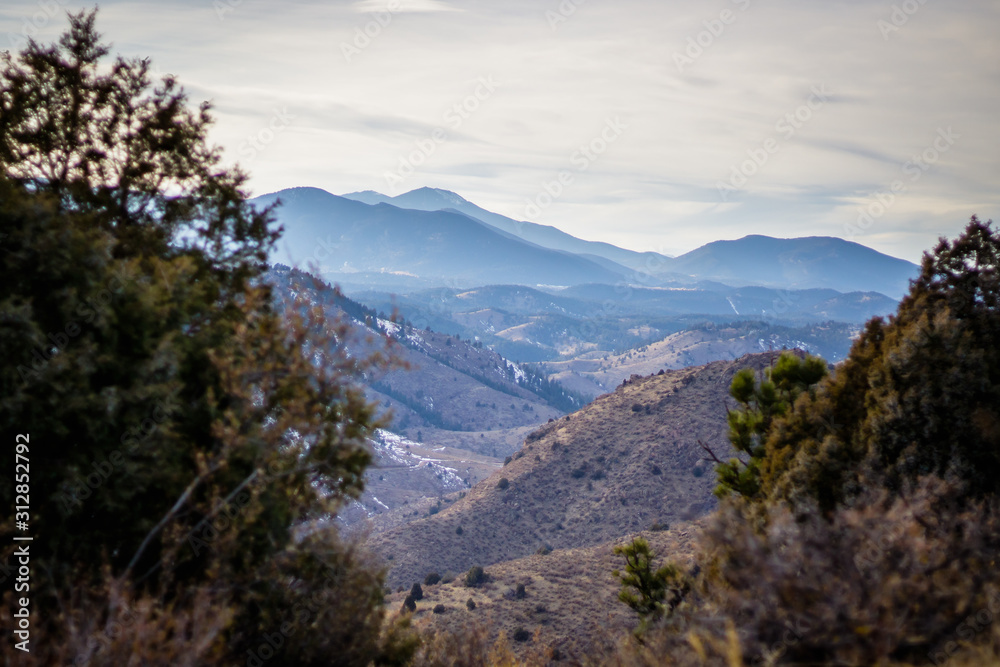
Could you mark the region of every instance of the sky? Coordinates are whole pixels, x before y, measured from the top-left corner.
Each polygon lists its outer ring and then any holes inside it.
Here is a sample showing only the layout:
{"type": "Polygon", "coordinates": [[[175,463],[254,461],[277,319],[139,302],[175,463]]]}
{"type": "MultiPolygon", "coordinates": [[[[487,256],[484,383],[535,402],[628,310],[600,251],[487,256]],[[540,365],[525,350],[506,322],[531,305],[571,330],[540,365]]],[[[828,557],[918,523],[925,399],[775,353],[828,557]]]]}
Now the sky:
{"type": "MultiPolygon", "coordinates": [[[[269,2],[258,0],[109,0],[102,2],[97,26],[118,54],[151,57],[156,72],[177,76],[195,103],[210,100],[217,120],[211,136],[229,160],[249,170],[254,195],[310,185],[338,194],[367,189],[393,195],[424,186],[448,189],[496,213],[558,227],[578,237],[675,255],[711,241],[760,234],[782,237],[831,236],[845,238],[915,262],[941,235],[956,236],[972,214],[1000,220],[1000,40],[1000,4],[994,0],[769,0],[503,0],[392,0],[269,2]]],[[[66,27],[65,12],[92,6],[64,0],[6,0],[0,8],[0,49],[19,50],[26,34],[50,42],[66,27]]]]}

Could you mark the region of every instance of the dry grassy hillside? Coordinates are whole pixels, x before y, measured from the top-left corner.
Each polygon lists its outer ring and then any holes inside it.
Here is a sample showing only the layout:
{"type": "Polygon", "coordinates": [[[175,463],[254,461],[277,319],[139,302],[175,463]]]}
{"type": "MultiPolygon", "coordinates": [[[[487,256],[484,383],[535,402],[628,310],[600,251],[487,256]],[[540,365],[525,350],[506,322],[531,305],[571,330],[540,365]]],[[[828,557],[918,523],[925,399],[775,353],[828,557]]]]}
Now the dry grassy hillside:
{"type": "MultiPolygon", "coordinates": [[[[434,585],[422,585],[423,599],[416,602],[413,624],[423,631],[437,628],[459,633],[477,624],[487,632],[491,644],[504,633],[517,655],[524,656],[533,651],[544,652],[556,648],[562,659],[582,661],[589,649],[603,645],[612,645],[637,624],[637,616],[616,597],[621,586],[612,575],[613,570],[622,566],[622,558],[613,554],[613,547],[640,536],[647,540],[661,559],[668,559],[687,569],[693,563],[698,524],[683,523],[669,530],[622,537],[613,542],[587,547],[554,551],[546,555],[535,555],[486,567],[488,582],[473,588],[466,586],[463,576],[434,585]],[[518,628],[531,634],[529,639],[514,640],[518,628]],[[523,598],[517,595],[518,585],[524,585],[523,598]],[[466,604],[471,598],[476,607],[470,610],[466,604]],[[444,605],[444,611],[433,612],[438,605],[444,605]]],[[[390,608],[397,613],[410,589],[408,585],[403,592],[394,593],[388,600],[390,608]]]]}
{"type": "Polygon", "coordinates": [[[708,442],[722,456],[731,451],[725,438],[725,418],[728,390],[733,375],[743,367],[764,368],[775,355],[761,354],[631,380],[572,415],[552,422],[530,434],[508,465],[471,489],[466,496],[436,514],[372,536],[372,546],[390,565],[389,583],[394,587],[423,580],[428,572],[464,571],[474,565],[489,565],[530,555],[543,546],[561,549],[600,544],[655,526],[661,527],[703,515],[716,506],[712,490],[716,481],[696,441],[708,442]]]}

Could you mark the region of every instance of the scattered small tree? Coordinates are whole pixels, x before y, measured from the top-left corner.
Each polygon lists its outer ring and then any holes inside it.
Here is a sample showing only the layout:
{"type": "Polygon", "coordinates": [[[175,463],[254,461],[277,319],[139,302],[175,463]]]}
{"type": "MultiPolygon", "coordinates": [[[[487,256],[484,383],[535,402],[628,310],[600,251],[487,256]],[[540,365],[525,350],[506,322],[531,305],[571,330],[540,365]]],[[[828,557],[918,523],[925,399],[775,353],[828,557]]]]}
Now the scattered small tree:
{"type": "Polygon", "coordinates": [[[481,566],[473,566],[467,573],[465,579],[465,585],[468,587],[477,587],[486,582],[487,580],[487,576],[484,570],[481,566]]]}
{"type": "Polygon", "coordinates": [[[647,541],[641,538],[637,538],[627,545],[622,545],[614,547],[614,554],[625,557],[625,571],[614,570],[613,575],[620,580],[622,586],[618,598],[639,615],[641,622],[639,631],[643,631],[649,622],[663,617],[678,604],[686,591],[686,586],[678,569],[669,563],[657,569],[653,566],[655,555],[647,541]]]}
{"type": "Polygon", "coordinates": [[[423,599],[423,594],[422,589],[419,583],[414,583],[408,596],[415,600],[419,600],[423,599]]]}
{"type": "Polygon", "coordinates": [[[431,572],[433,573],[428,573],[424,580],[424,584],[429,586],[438,584],[441,580],[441,576],[435,572],[431,572]]]}

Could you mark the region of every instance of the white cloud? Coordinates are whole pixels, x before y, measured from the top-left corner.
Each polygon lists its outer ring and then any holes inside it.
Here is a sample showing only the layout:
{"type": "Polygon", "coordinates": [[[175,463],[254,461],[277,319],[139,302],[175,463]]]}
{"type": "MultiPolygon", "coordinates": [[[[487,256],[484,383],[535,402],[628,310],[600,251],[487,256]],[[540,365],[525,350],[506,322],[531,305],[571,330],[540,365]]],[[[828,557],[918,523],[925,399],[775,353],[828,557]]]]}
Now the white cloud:
{"type": "MultiPolygon", "coordinates": [[[[212,135],[230,158],[244,160],[239,148],[282,107],[296,120],[248,164],[255,192],[312,184],[336,192],[385,188],[384,175],[475,89],[478,78],[492,76],[503,84],[463,121],[405,183],[405,189],[428,186],[454,190],[482,206],[521,218],[527,202],[563,170],[575,170],[573,154],[597,135],[608,118],[620,116],[630,127],[562,193],[536,220],[584,237],[643,248],[688,249],[712,240],[752,234],[841,236],[857,205],[902,176],[905,164],[934,141],[938,128],[951,126],[961,135],[950,150],[919,178],[860,242],[914,260],[943,233],[957,233],[972,213],[1000,220],[1000,127],[994,120],[1000,104],[1000,5],[990,0],[926,3],[885,40],[877,24],[893,12],[890,0],[813,3],[779,0],[768,3],[721,2],[628,0],[612,3],[523,0],[487,1],[404,0],[390,22],[374,27],[371,13],[388,9],[389,0],[299,0],[286,3],[237,3],[220,18],[210,2],[104,0],[98,26],[119,52],[152,56],[162,71],[174,72],[196,100],[212,99],[219,118],[212,135]],[[770,138],[781,145],[731,199],[720,202],[716,185],[770,138]],[[812,85],[826,84],[832,96],[788,137],[777,123],[808,101],[812,85]],[[679,72],[672,55],[686,49],[692,39],[706,44],[694,62],[679,72]],[[737,16],[719,35],[704,35],[724,8],[737,16]],[[341,50],[367,28],[370,40],[348,62],[341,50]],[[553,26],[546,14],[572,4],[577,9],[553,26]]],[[[34,0],[12,0],[0,13],[0,37],[18,29],[41,6],[34,0]]],[[[60,13],[39,35],[51,40],[65,24],[60,13]]]]}
{"type": "Polygon", "coordinates": [[[462,11],[442,0],[361,0],[353,4],[354,11],[363,13],[380,12],[400,13],[411,12],[421,12],[462,11]]]}

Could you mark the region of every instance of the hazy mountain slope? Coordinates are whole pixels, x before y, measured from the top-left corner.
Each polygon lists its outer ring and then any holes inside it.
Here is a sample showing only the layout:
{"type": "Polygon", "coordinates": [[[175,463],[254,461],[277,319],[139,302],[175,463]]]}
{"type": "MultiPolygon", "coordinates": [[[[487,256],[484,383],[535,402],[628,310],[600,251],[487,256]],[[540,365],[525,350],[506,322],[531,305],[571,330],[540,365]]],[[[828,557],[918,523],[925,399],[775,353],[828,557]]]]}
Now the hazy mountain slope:
{"type": "MultiPolygon", "coordinates": [[[[652,288],[586,284],[559,290],[540,290],[517,286],[489,286],[466,290],[445,288],[412,291],[399,295],[370,290],[351,293],[360,300],[384,310],[397,306],[401,313],[415,322],[477,338],[509,357],[532,362],[563,360],[599,350],[602,354],[648,345],[671,334],[711,322],[720,326],[744,319],[756,328],[796,328],[802,332],[778,332],[777,348],[790,340],[816,340],[814,351],[832,360],[839,359],[851,343],[848,325],[837,328],[845,335],[836,342],[820,330],[830,321],[859,325],[876,315],[887,315],[896,309],[898,302],[878,293],[858,293],[842,294],[830,289],[790,290],[756,287],[652,288]]],[[[769,349],[743,345],[737,355],[769,349]]],[[[698,356],[692,363],[705,363],[715,359],[698,356]]],[[[670,362],[660,367],[679,367],[670,362]]],[[[718,358],[734,358],[729,353],[718,358]]]]}
{"type": "Polygon", "coordinates": [[[736,240],[716,241],[673,259],[653,252],[637,252],[598,242],[584,241],[553,227],[515,220],[486,210],[450,191],[430,188],[421,188],[392,198],[372,191],[348,194],[346,198],[372,203],[388,202],[404,208],[429,211],[454,210],[462,212],[498,229],[541,246],[572,252],[585,258],[589,256],[610,271],[617,265],[632,268],[631,281],[643,276],[654,275],[664,280],[684,277],[688,280],[713,280],[736,286],[756,285],[788,289],[831,288],[841,292],[879,292],[897,299],[907,292],[909,279],[915,277],[918,268],[915,264],[883,254],[860,244],[833,237],[812,237],[784,239],[753,235],[736,240]]]}
{"type": "Polygon", "coordinates": [[[414,330],[409,333],[397,332],[397,339],[404,343],[396,353],[409,367],[374,377],[371,385],[374,390],[397,401],[415,413],[416,418],[399,416],[397,428],[410,432],[423,426],[434,426],[451,430],[484,431],[488,429],[502,429],[538,423],[563,413],[518,381],[526,381],[524,371],[487,348],[478,348],[441,333],[414,330]]]}
{"type": "Polygon", "coordinates": [[[763,354],[631,380],[572,415],[545,425],[530,435],[521,451],[500,471],[476,486],[462,499],[437,514],[372,537],[373,548],[389,560],[392,586],[422,580],[427,571],[463,571],[476,564],[483,566],[532,554],[542,545],[565,548],[603,543],[627,533],[702,515],[714,507],[714,476],[702,460],[704,453],[696,443],[700,439],[714,447],[721,457],[731,452],[724,436],[728,388],[735,371],[744,367],[764,368],[774,355],[763,354]]]}
{"type": "Polygon", "coordinates": [[[756,286],[732,287],[727,286],[658,288],[590,284],[574,286],[554,292],[555,296],[603,304],[608,311],[611,303],[615,312],[664,316],[684,314],[727,315],[757,319],[761,318],[791,321],[811,321],[834,320],[861,323],[877,315],[886,315],[895,311],[899,302],[882,294],[867,292],[841,293],[833,289],[811,289],[785,290],[756,286]]]}
{"type": "Polygon", "coordinates": [[[451,295],[439,292],[441,305],[451,308],[455,313],[489,308],[522,315],[535,315],[543,313],[582,317],[589,315],[594,310],[594,304],[586,301],[563,296],[559,293],[553,293],[516,285],[488,285],[458,292],[451,295]]]}
{"type": "Polygon", "coordinates": [[[518,367],[490,349],[441,333],[418,329],[385,320],[376,312],[349,299],[308,275],[282,265],[277,265],[265,276],[278,299],[289,303],[295,295],[323,308],[329,318],[347,318],[352,322],[353,334],[348,344],[358,354],[381,346],[387,335],[394,341],[392,352],[407,368],[373,371],[366,380],[372,397],[394,411],[395,417],[392,428],[414,435],[423,427],[437,426],[455,430],[478,431],[538,424],[581,405],[555,385],[518,367]],[[365,337],[373,339],[371,343],[364,342],[365,337]]]}
{"type": "Polygon", "coordinates": [[[780,327],[761,322],[746,322],[723,326],[705,325],[672,334],[663,339],[619,354],[589,352],[572,359],[538,363],[539,367],[564,386],[587,396],[598,396],[634,374],[645,375],[664,369],[677,369],[722,360],[736,359],[748,354],[796,348],[818,355],[833,363],[844,359],[860,326],[830,322],[795,328],[780,327]]]}
{"type": "Polygon", "coordinates": [[[442,284],[478,284],[501,283],[569,285],[585,282],[619,282],[621,275],[573,254],[541,247],[518,239],[464,214],[452,211],[421,211],[404,209],[383,203],[371,205],[337,196],[315,188],[295,188],[253,199],[255,205],[267,205],[280,198],[283,204],[275,213],[285,230],[275,256],[278,261],[307,268],[314,261],[323,276],[354,275],[360,272],[384,273],[418,279],[434,278],[442,284]]]}
{"type": "Polygon", "coordinates": [[[382,307],[396,302],[403,313],[434,311],[435,318],[450,317],[456,321],[468,320],[468,314],[487,310],[516,318],[504,321],[522,324],[539,315],[552,315],[583,319],[594,317],[633,317],[646,318],[694,314],[790,321],[817,321],[832,320],[861,323],[876,315],[886,315],[894,311],[899,302],[880,294],[857,292],[842,294],[832,289],[780,290],[765,287],[677,288],[649,288],[623,285],[583,284],[559,290],[542,290],[513,285],[491,285],[466,290],[445,288],[412,291],[398,296],[372,290],[352,293],[353,298],[382,307]]]}
{"type": "Polygon", "coordinates": [[[917,275],[918,267],[912,263],[885,255],[865,246],[833,237],[814,237],[781,239],[758,235],[752,235],[736,240],[716,241],[673,259],[666,268],[671,272],[738,285],[757,285],[787,288],[831,288],[842,292],[875,291],[898,299],[908,291],[908,281],[917,275]]]}
{"type": "Polygon", "coordinates": [[[380,203],[392,203],[392,197],[370,190],[366,190],[364,191],[356,192],[342,195],[344,198],[372,205],[380,203]]]}
{"type": "Polygon", "coordinates": [[[371,441],[373,461],[366,471],[364,492],[360,498],[351,502],[337,514],[337,521],[346,526],[380,516],[400,507],[413,508],[400,514],[409,514],[418,507],[432,504],[428,500],[441,498],[468,488],[500,467],[501,460],[467,451],[431,444],[421,444],[391,432],[379,429],[371,441]]]}
{"type": "MultiPolygon", "coordinates": [[[[575,237],[554,227],[525,221],[518,221],[482,208],[451,191],[425,187],[393,197],[388,197],[372,191],[343,194],[345,198],[368,203],[387,202],[402,208],[429,211],[453,209],[471,216],[503,231],[538,245],[581,255],[592,255],[636,271],[647,273],[657,272],[668,258],[655,252],[638,252],[621,248],[608,243],[588,241],[575,237]]],[[[612,265],[604,265],[611,270],[616,270],[612,265]]]]}

